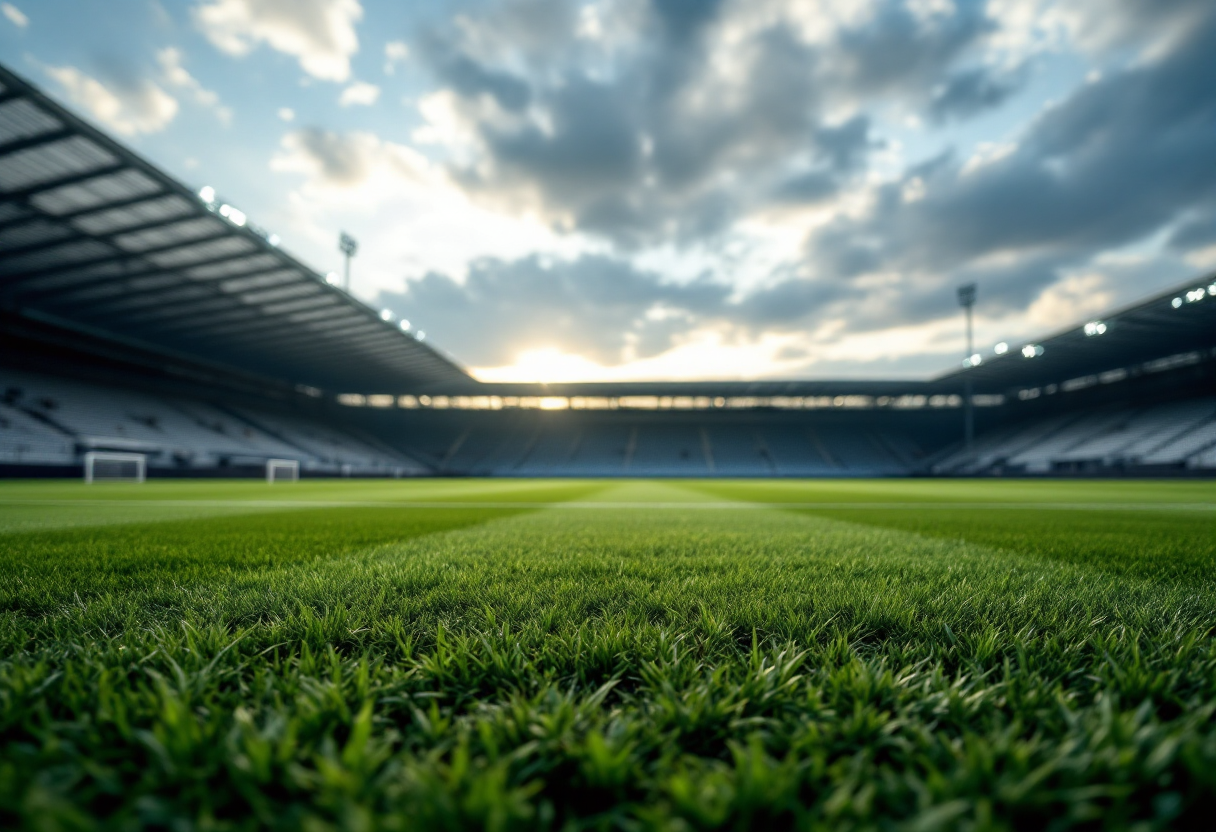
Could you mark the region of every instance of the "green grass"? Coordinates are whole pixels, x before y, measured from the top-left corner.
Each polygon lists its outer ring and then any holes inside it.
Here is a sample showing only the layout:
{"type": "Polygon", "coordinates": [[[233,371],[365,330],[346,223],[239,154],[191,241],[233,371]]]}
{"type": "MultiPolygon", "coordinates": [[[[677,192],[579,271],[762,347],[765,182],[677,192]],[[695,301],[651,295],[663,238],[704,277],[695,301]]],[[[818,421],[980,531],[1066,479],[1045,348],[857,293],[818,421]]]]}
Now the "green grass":
{"type": "Polygon", "coordinates": [[[1166,829],[1198,826],[1216,810],[1216,484],[1209,482],[432,481],[428,482],[152,483],[141,486],[0,482],[0,828],[71,829],[908,829],[1166,829]]]}

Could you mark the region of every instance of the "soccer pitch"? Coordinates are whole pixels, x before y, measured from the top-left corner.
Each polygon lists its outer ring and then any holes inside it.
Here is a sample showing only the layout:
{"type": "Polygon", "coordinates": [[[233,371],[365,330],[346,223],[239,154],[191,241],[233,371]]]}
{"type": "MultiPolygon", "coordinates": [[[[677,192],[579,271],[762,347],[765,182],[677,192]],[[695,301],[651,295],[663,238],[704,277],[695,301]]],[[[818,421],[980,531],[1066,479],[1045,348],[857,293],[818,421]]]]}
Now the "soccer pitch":
{"type": "Polygon", "coordinates": [[[855,829],[1172,828],[1198,825],[1216,809],[1216,482],[432,480],[428,481],[156,482],[138,486],[0,482],[0,827],[57,830],[104,828],[245,829],[855,829]]]}

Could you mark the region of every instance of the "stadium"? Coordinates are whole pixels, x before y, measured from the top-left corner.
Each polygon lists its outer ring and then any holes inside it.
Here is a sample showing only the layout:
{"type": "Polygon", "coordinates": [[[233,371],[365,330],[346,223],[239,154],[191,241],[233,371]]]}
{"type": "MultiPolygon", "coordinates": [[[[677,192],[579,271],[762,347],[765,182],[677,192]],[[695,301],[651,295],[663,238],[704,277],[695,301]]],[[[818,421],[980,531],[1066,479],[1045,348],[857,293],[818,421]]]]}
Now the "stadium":
{"type": "Polygon", "coordinates": [[[263,233],[155,168],[5,71],[5,131],[0,171],[5,190],[3,234],[5,372],[0,460],[10,474],[78,474],[87,454],[129,454],[153,476],[265,475],[267,460],[291,460],[304,476],[480,476],[857,477],[1024,474],[1210,474],[1216,470],[1216,275],[1198,277],[1176,289],[1028,344],[1000,345],[1001,353],[975,353],[974,365],[920,381],[851,381],[499,384],[477,382],[451,360],[282,251],[263,233]],[[969,446],[963,430],[970,401],[975,435],[969,446]]]}
{"type": "Polygon", "coordinates": [[[480,381],[437,346],[296,257],[208,186],[187,185],[7,68],[0,68],[0,730],[0,820],[6,828],[355,829],[867,829],[1196,828],[1216,804],[1216,275],[1200,272],[1182,285],[1023,342],[969,346],[960,363],[925,378],[521,383],[480,381]]]}

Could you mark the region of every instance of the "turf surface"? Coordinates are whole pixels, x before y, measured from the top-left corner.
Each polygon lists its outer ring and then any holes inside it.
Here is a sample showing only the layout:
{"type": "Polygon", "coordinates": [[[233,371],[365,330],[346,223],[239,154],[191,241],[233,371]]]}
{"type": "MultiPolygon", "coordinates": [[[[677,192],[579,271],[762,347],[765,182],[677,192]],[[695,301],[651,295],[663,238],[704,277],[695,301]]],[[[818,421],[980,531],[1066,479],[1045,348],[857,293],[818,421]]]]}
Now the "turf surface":
{"type": "Polygon", "coordinates": [[[0,482],[0,827],[42,829],[698,829],[705,828],[894,829],[1187,828],[1216,811],[1216,484],[1206,482],[450,481],[419,482],[153,483],[141,486],[0,482]]]}

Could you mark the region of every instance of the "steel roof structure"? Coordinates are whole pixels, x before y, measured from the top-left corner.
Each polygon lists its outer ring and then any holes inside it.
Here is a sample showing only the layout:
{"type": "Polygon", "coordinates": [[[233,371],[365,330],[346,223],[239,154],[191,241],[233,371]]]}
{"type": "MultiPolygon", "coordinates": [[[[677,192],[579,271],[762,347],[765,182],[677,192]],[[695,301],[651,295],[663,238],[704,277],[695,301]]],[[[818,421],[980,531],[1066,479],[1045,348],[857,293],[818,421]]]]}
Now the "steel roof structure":
{"type": "Polygon", "coordinates": [[[405,392],[437,385],[466,386],[473,382],[461,368],[341,290],[327,284],[324,277],[275,246],[274,239],[250,226],[240,212],[207,200],[48,98],[33,86],[0,65],[0,306],[5,312],[97,332],[167,352],[198,357],[248,373],[324,391],[385,389],[405,392]]]}
{"type": "Polygon", "coordinates": [[[1193,353],[1200,360],[1216,360],[1216,277],[1216,273],[1137,303],[1034,342],[1010,344],[1005,354],[981,353],[981,363],[934,378],[933,383],[959,390],[964,380],[970,378],[975,392],[1004,393],[1013,390],[1063,383],[1116,370],[1126,370],[1133,373],[1153,368],[1155,362],[1174,357],[1180,360],[1193,353]]]}

